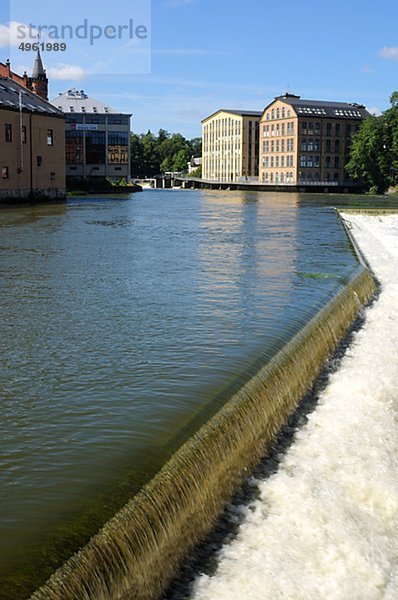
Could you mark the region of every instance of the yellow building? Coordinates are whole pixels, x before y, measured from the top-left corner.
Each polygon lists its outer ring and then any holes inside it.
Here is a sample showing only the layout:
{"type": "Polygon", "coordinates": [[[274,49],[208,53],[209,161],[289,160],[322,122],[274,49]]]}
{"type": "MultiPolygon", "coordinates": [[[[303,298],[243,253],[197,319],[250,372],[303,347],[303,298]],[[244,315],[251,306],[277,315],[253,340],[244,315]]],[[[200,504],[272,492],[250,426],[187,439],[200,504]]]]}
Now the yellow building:
{"type": "Polygon", "coordinates": [[[344,168],[348,161],[352,135],[359,129],[362,121],[370,116],[363,104],[307,100],[288,93],[278,97],[264,109],[260,123],[260,153],[259,182],[274,185],[355,185],[344,168]]]}
{"type": "Polygon", "coordinates": [[[248,180],[252,178],[258,179],[259,149],[259,123],[262,113],[254,111],[245,111],[221,109],[202,121],[202,136],[203,142],[202,165],[202,179],[210,181],[230,182],[248,180]]]}
{"type": "Polygon", "coordinates": [[[63,113],[36,94],[8,78],[0,78],[0,203],[23,201],[65,199],[65,125],[63,113]]]}

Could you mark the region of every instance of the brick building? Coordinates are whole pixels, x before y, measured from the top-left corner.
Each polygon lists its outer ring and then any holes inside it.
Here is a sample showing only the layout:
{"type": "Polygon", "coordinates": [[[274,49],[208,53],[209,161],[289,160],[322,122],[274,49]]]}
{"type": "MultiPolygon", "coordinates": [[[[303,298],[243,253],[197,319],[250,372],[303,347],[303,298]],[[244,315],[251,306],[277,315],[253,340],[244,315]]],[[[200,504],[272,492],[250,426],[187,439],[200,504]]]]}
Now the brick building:
{"type": "Polygon", "coordinates": [[[10,78],[0,77],[0,203],[41,200],[57,200],[65,198],[65,128],[64,115],[45,100],[19,83],[16,77],[10,78]]]}
{"type": "Polygon", "coordinates": [[[278,97],[265,108],[260,121],[260,155],[259,178],[260,183],[276,185],[314,185],[321,184],[350,186],[355,184],[344,169],[349,159],[349,151],[353,134],[358,131],[363,120],[370,116],[363,104],[307,100],[289,93],[278,97]]]}
{"type": "Polygon", "coordinates": [[[8,59],[5,64],[0,62],[0,77],[11,79],[28,90],[36,94],[45,100],[48,100],[48,79],[42,61],[41,56],[39,51],[37,51],[33,71],[30,78],[26,72],[21,76],[11,70],[11,65],[8,59]]]}

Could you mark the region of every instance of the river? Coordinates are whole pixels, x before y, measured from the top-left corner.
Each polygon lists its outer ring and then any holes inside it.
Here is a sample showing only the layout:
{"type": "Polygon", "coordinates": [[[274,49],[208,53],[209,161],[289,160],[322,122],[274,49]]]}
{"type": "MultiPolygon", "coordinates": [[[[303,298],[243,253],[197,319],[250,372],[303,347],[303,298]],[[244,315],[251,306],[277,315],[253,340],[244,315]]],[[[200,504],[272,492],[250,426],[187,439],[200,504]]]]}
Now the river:
{"type": "Polygon", "coordinates": [[[0,210],[1,335],[0,378],[1,465],[0,478],[2,525],[0,556],[1,598],[20,598],[33,589],[86,540],[155,473],[170,455],[338,291],[358,263],[330,200],[295,194],[152,190],[126,198],[71,198],[66,205],[26,207],[0,210]]]}

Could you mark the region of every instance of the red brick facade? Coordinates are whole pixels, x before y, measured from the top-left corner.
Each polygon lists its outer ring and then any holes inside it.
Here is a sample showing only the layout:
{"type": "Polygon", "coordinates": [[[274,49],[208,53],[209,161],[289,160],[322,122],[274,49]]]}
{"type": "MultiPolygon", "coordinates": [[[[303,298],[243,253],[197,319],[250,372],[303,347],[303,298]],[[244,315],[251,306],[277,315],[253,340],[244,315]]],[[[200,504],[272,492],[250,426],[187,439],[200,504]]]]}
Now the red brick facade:
{"type": "Polygon", "coordinates": [[[48,101],[48,80],[46,76],[41,76],[38,78],[29,77],[26,72],[21,76],[11,71],[10,61],[7,59],[6,64],[0,63],[0,77],[8,78],[15,81],[27,89],[36,94],[42,98],[48,101]]]}

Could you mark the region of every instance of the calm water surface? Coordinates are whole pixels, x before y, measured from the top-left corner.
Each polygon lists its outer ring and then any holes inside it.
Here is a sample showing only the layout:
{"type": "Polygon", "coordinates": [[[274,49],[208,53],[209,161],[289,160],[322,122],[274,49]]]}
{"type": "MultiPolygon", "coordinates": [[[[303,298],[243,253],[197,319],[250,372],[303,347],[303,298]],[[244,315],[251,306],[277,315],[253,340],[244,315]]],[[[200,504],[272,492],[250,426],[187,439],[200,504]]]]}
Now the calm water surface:
{"type": "Polygon", "coordinates": [[[342,285],[357,263],[339,220],[330,206],[315,207],[316,201],[293,194],[172,191],[153,191],[136,194],[128,200],[74,199],[67,206],[27,207],[0,211],[0,332],[1,336],[0,375],[1,468],[0,475],[1,534],[0,571],[3,598],[20,597],[44,578],[161,467],[167,457],[315,313],[342,285]]]}

